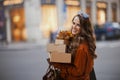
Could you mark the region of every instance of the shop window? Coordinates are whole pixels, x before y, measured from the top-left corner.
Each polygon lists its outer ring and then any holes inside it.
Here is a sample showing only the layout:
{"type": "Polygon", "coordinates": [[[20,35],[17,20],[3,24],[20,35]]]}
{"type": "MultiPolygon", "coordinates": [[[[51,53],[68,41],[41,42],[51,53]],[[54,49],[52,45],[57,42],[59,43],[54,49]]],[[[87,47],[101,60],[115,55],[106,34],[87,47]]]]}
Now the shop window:
{"type": "Polygon", "coordinates": [[[71,23],[73,17],[76,15],[76,12],[77,14],[80,9],[80,1],[78,0],[65,0],[66,10],[66,18],[64,22],[64,25],[63,25],[65,29],[69,30],[70,29],[72,24],[71,25],[72,21],[71,23]]]}
{"type": "Polygon", "coordinates": [[[66,5],[67,5],[71,6],[69,5],[74,6],[79,6],[80,5],[80,1],[78,0],[65,0],[66,5]]]}
{"type": "Polygon", "coordinates": [[[97,18],[98,24],[100,24],[100,25],[105,23],[106,20],[105,17],[106,16],[105,11],[104,9],[98,9],[97,14],[98,15],[97,18]]]}
{"type": "Polygon", "coordinates": [[[42,20],[41,29],[44,36],[45,37],[47,38],[50,37],[50,33],[53,32],[55,32],[57,29],[57,15],[56,6],[54,5],[42,5],[42,20]]]}
{"type": "Polygon", "coordinates": [[[24,17],[25,19],[24,15],[24,11],[23,8],[13,8],[10,12],[11,24],[12,38],[13,41],[18,41],[16,42],[22,41],[26,41],[26,36],[27,38],[26,34],[25,23],[24,17]]]}
{"type": "Polygon", "coordinates": [[[77,14],[80,9],[80,6],[67,6],[67,13],[66,17],[67,15],[66,20],[64,25],[65,29],[70,29],[72,24],[70,23],[72,23],[72,19],[76,14],[76,12],[77,14]]]}
{"type": "Polygon", "coordinates": [[[112,3],[112,21],[115,22],[117,21],[116,16],[117,18],[116,14],[117,16],[117,4],[116,3],[112,3]]]}
{"type": "Polygon", "coordinates": [[[106,21],[106,12],[107,4],[103,2],[97,2],[97,23],[100,25],[105,23],[106,21]]]}
{"type": "Polygon", "coordinates": [[[4,0],[4,4],[3,2],[4,6],[5,6],[18,4],[22,4],[23,2],[23,0],[4,0]]]}
{"type": "Polygon", "coordinates": [[[41,0],[41,3],[44,4],[55,4],[56,0],[41,0]]]}
{"type": "Polygon", "coordinates": [[[91,19],[91,1],[87,1],[86,6],[86,12],[90,17],[91,19]]]}

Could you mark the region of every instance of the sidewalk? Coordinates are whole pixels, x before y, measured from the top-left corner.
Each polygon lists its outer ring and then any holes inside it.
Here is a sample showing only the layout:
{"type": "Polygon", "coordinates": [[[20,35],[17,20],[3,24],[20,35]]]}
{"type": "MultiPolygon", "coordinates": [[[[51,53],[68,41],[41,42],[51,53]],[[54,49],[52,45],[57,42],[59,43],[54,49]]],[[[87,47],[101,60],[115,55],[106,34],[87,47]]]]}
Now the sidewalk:
{"type": "Polygon", "coordinates": [[[38,47],[42,47],[46,46],[47,43],[42,43],[44,42],[38,43],[26,42],[12,43],[7,43],[9,44],[5,43],[1,43],[0,41],[0,50],[4,50],[7,49],[11,50],[20,49],[30,49],[38,47]]]}

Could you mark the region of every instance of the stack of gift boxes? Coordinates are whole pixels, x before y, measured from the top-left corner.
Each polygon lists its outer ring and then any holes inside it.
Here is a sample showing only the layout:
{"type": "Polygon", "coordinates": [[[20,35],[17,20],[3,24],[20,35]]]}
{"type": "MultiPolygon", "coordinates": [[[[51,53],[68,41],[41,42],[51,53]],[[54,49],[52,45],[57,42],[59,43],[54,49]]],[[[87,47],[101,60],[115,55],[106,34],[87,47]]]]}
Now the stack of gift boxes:
{"type": "Polygon", "coordinates": [[[47,51],[49,52],[50,56],[50,62],[64,63],[71,63],[71,54],[70,53],[66,53],[66,47],[65,40],[60,39],[56,39],[55,42],[56,43],[49,43],[47,46],[47,51]]]}

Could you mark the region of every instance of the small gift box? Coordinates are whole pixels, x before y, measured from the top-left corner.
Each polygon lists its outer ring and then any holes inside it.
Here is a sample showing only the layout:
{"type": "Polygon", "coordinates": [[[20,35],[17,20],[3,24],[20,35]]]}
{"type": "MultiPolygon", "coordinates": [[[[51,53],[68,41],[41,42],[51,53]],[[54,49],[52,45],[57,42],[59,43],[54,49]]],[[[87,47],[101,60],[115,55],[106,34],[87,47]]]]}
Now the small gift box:
{"type": "Polygon", "coordinates": [[[47,51],[50,52],[55,52],[53,51],[61,52],[65,52],[66,50],[66,45],[64,44],[48,44],[47,47],[47,51]]]}
{"type": "Polygon", "coordinates": [[[55,42],[56,45],[60,44],[64,44],[66,42],[64,40],[60,39],[56,39],[55,42]]]}

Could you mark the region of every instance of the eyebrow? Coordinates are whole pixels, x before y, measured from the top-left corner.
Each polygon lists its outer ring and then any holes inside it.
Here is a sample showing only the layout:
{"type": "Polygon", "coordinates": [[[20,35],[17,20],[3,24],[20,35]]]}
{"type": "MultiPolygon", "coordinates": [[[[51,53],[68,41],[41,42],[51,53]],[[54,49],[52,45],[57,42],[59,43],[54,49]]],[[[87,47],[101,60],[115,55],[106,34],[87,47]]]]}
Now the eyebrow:
{"type": "MultiPolygon", "coordinates": [[[[71,23],[76,23],[74,21],[71,23]]],[[[80,24],[76,24],[79,26],[80,26],[80,24]]]]}
{"type": "MultiPolygon", "coordinates": [[[[76,24],[81,25],[79,23],[76,24]]],[[[72,21],[72,22],[76,23],[73,21],[72,21]]]]}

